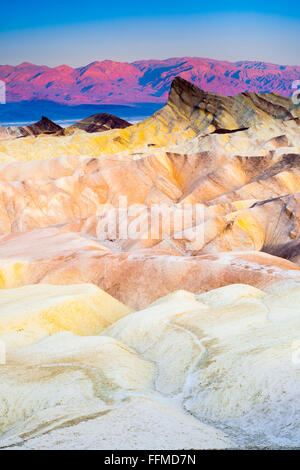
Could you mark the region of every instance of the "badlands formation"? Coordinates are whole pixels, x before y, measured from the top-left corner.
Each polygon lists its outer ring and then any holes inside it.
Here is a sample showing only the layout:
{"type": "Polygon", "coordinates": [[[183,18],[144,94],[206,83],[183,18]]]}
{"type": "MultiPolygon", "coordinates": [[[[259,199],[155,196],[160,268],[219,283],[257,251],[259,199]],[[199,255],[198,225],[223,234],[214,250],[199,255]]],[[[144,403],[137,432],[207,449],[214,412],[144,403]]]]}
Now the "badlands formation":
{"type": "Polygon", "coordinates": [[[0,141],[0,404],[0,449],[162,449],[300,448],[300,109],[290,99],[274,94],[245,93],[229,97],[204,92],[180,77],[173,82],[167,105],[151,117],[136,125],[90,133],[83,127],[95,124],[92,118],[70,135],[39,135],[0,141]],[[159,209],[158,217],[153,217],[155,207],[159,209]]]}

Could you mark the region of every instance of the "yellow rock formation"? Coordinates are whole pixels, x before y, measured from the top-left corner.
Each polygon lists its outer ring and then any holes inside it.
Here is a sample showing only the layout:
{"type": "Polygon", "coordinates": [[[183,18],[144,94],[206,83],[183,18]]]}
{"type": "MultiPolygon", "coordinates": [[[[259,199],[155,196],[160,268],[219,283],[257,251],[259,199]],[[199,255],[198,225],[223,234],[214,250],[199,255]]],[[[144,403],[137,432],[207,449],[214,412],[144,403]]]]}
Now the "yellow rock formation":
{"type": "Polygon", "coordinates": [[[173,83],[167,104],[151,117],[136,125],[125,128],[91,134],[77,132],[73,135],[57,137],[43,135],[36,137],[27,137],[10,141],[0,141],[0,160],[5,161],[16,159],[22,161],[47,159],[67,155],[85,155],[100,156],[122,152],[137,153],[152,148],[170,146],[184,142],[200,134],[205,135],[220,129],[232,130],[254,126],[264,123],[264,128],[278,125],[276,121],[289,120],[300,116],[300,111],[293,104],[291,99],[281,97],[275,94],[263,94],[259,96],[251,93],[246,93],[231,97],[224,97],[204,92],[178,76],[173,83]]]}
{"type": "Polygon", "coordinates": [[[83,284],[63,286],[41,284],[13,289],[0,290],[0,340],[5,343],[7,347],[18,347],[36,342],[41,338],[62,331],[69,331],[78,335],[97,334],[104,328],[132,311],[102,290],[91,284],[83,284]]]}

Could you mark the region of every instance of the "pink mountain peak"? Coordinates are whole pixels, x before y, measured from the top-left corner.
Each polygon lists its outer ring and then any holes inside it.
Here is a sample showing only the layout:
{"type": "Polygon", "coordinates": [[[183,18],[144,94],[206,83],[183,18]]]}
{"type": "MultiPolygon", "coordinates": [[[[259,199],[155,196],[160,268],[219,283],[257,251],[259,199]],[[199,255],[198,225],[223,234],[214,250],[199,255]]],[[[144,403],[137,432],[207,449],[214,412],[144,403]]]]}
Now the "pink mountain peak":
{"type": "Polygon", "coordinates": [[[119,62],[111,60],[95,61],[85,66],[74,68],[64,64],[54,67],[41,66],[26,62],[15,67],[5,66],[0,66],[0,79],[5,81],[7,89],[7,102],[14,102],[24,100],[47,100],[67,104],[101,104],[164,103],[167,98],[171,83],[175,77],[179,76],[193,83],[205,91],[227,95],[235,95],[242,92],[275,92],[284,96],[291,96],[293,91],[292,86],[293,82],[300,79],[300,66],[290,66],[271,64],[259,61],[241,61],[234,63],[197,57],[176,57],[162,60],[153,59],[136,61],[132,63],[119,62]]]}

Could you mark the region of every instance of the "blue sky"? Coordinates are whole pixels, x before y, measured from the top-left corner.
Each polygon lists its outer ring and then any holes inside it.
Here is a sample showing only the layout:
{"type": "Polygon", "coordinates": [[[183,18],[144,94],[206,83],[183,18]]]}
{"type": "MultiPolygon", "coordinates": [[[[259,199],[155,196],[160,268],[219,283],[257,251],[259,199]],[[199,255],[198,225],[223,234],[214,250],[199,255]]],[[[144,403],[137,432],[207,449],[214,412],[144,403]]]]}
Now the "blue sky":
{"type": "Polygon", "coordinates": [[[254,0],[250,3],[239,1],[217,1],[211,2],[172,0],[145,2],[130,2],[115,0],[111,2],[89,0],[86,4],[83,0],[68,2],[54,0],[50,2],[15,0],[1,5],[0,40],[0,63],[17,64],[24,61],[28,61],[40,64],[57,65],[64,63],[74,66],[79,66],[97,60],[108,59],[126,61],[151,58],[163,58],[179,56],[196,56],[230,60],[262,60],[283,64],[300,65],[300,1],[260,1],[254,0]]]}

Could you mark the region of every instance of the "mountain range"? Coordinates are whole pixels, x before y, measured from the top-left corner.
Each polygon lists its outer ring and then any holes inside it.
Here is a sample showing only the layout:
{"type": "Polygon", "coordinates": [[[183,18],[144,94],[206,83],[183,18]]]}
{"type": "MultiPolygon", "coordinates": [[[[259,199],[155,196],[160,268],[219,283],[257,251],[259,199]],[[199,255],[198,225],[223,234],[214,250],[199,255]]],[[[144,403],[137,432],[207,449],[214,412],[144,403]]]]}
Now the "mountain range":
{"type": "Polygon", "coordinates": [[[262,62],[241,61],[236,63],[193,57],[182,57],[163,60],[144,60],[131,63],[115,62],[110,60],[96,61],[88,65],[77,68],[63,65],[51,68],[45,65],[37,65],[25,62],[16,66],[6,65],[0,65],[0,79],[6,83],[7,96],[7,102],[32,101],[44,100],[67,105],[96,104],[115,104],[124,105],[134,103],[166,103],[172,81],[177,75],[193,83],[205,91],[229,96],[244,92],[275,92],[283,96],[292,96],[292,82],[300,78],[300,66],[292,66],[278,65],[262,62]]]}

